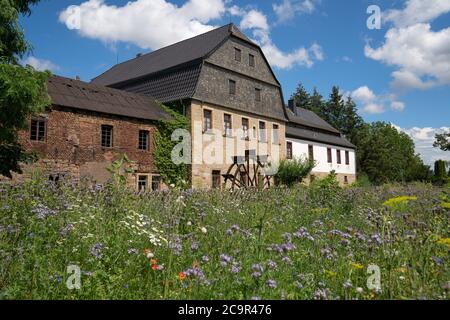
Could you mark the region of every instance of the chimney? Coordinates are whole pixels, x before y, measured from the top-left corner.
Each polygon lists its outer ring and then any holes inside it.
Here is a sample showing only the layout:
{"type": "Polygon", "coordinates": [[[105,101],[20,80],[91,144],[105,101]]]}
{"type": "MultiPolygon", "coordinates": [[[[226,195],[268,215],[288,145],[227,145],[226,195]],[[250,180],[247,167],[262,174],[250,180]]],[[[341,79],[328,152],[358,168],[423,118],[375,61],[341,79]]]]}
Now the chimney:
{"type": "Polygon", "coordinates": [[[78,75],[74,78],[79,81],[80,81],[80,77],[78,75]]]}
{"type": "Polygon", "coordinates": [[[142,56],[142,53],[137,53],[136,56],[136,58],[138,58],[142,56]]]}
{"type": "Polygon", "coordinates": [[[290,99],[288,102],[288,107],[294,114],[295,112],[295,103],[293,99],[290,99]]]}

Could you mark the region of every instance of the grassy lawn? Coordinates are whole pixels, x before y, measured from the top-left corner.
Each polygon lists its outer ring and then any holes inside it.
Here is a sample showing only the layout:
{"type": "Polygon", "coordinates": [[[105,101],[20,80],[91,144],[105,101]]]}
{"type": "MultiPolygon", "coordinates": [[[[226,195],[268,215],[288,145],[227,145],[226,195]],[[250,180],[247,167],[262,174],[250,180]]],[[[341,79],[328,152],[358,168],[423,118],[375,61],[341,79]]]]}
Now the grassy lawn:
{"type": "Polygon", "coordinates": [[[112,185],[92,188],[67,184],[58,186],[36,180],[13,188],[3,186],[0,192],[0,299],[423,299],[449,299],[450,281],[450,237],[449,233],[450,189],[421,184],[343,189],[325,185],[310,187],[282,188],[267,190],[193,192],[189,191],[173,191],[138,195],[112,185]],[[81,288],[69,290],[66,283],[73,274],[67,271],[69,264],[80,267],[81,288]],[[381,288],[368,288],[367,282],[374,284],[377,268],[380,272],[381,288]]]}

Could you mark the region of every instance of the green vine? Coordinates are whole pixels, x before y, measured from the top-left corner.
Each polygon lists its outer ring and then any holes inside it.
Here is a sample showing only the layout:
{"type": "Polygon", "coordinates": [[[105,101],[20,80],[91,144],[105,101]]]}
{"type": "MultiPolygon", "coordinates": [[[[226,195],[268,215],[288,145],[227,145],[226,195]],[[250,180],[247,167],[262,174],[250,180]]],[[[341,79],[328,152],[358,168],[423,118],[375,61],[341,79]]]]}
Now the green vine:
{"type": "Polygon", "coordinates": [[[164,183],[178,187],[183,188],[188,185],[189,175],[189,166],[186,164],[181,164],[177,165],[173,163],[171,156],[173,148],[180,142],[178,141],[172,141],[171,137],[173,132],[177,129],[184,129],[189,130],[190,126],[189,120],[179,112],[175,111],[180,109],[180,104],[175,104],[169,107],[167,106],[161,105],[164,110],[172,116],[172,119],[168,120],[161,120],[156,123],[157,131],[155,134],[155,152],[154,156],[155,164],[158,169],[164,183]]]}

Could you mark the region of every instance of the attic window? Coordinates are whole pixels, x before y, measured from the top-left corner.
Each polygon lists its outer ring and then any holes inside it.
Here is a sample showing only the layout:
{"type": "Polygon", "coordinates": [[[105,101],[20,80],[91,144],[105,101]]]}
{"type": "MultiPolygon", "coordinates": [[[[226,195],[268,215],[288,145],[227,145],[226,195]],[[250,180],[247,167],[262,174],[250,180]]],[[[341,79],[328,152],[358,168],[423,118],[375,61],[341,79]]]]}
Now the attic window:
{"type": "Polygon", "coordinates": [[[251,67],[255,67],[255,56],[251,54],[249,54],[249,66],[251,67]]]}
{"type": "Polygon", "coordinates": [[[241,62],[241,50],[237,48],[235,48],[235,59],[237,62],[241,62]]]}

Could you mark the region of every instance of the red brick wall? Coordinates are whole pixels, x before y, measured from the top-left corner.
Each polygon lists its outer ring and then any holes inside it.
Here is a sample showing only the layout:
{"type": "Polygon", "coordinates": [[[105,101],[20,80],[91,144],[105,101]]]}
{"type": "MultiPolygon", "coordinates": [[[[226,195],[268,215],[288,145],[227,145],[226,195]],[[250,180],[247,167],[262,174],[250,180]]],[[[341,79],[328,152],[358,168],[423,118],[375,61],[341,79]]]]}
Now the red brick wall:
{"type": "Polygon", "coordinates": [[[46,174],[68,174],[75,177],[89,176],[99,183],[104,182],[110,177],[105,168],[121,154],[125,153],[135,164],[134,168],[139,173],[157,173],[153,158],[153,139],[155,130],[155,125],[149,121],[126,118],[81,111],[60,108],[55,106],[52,110],[41,115],[47,119],[46,141],[42,142],[31,141],[29,132],[21,132],[20,137],[24,148],[28,150],[36,150],[39,154],[39,161],[31,166],[24,166],[24,173],[22,177],[15,176],[15,180],[22,180],[31,174],[35,169],[39,169],[46,174]],[[113,125],[113,148],[103,148],[101,145],[101,125],[113,125]],[[150,151],[142,151],[138,149],[138,142],[139,130],[150,130],[150,151]]]}

